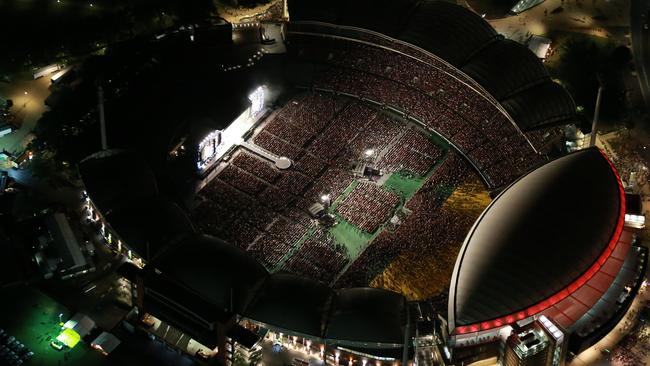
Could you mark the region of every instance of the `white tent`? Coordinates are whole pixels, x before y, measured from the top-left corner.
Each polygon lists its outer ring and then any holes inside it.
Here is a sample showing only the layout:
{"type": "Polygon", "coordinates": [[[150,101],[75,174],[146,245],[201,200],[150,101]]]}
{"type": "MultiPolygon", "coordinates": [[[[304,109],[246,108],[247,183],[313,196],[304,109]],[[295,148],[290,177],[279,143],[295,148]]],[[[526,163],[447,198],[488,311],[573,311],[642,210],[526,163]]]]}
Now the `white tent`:
{"type": "Polygon", "coordinates": [[[68,328],[73,330],[80,335],[81,338],[83,338],[88,334],[94,329],[96,325],[94,321],[86,315],[81,313],[77,313],[63,325],[64,328],[68,328]]]}
{"type": "Polygon", "coordinates": [[[531,35],[527,41],[527,45],[530,50],[535,53],[537,57],[541,59],[545,59],[552,42],[550,39],[541,36],[535,35],[531,35]]]}
{"type": "Polygon", "coordinates": [[[110,354],[121,342],[117,337],[110,333],[104,331],[94,340],[92,341],[91,346],[106,355],[110,354]]]}

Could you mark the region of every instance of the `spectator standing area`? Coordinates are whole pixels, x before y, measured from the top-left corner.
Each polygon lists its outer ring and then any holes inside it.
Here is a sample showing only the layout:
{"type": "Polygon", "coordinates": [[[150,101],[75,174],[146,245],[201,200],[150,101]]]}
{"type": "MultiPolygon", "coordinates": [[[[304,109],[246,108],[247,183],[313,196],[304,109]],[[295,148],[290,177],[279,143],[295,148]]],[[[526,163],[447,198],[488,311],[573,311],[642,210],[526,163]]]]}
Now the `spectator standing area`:
{"type": "Polygon", "coordinates": [[[107,359],[83,343],[79,343],[72,349],[55,350],[50,344],[61,332],[60,317],[64,323],[73,314],[60,304],[39,291],[29,287],[14,287],[0,290],[0,296],[3,300],[0,304],[0,325],[9,335],[14,337],[34,352],[34,356],[28,363],[32,365],[67,365],[71,366],[96,365],[108,365],[107,359]]]}
{"type": "MultiPolygon", "coordinates": [[[[420,223],[436,211],[462,182],[473,177],[466,161],[453,152],[445,140],[401,115],[352,98],[327,94],[299,92],[257,126],[249,138],[215,166],[214,178],[197,195],[197,207],[192,211],[193,220],[205,233],[218,237],[248,251],[271,272],[283,270],[317,280],[329,286],[366,286],[395,260],[410,243],[440,243],[438,236],[439,227],[420,223]],[[318,203],[324,204],[324,213],[332,219],[328,223],[309,214],[310,207],[318,203]],[[269,156],[286,156],[293,162],[288,170],[280,170],[269,156]],[[364,165],[381,171],[381,176],[361,176],[364,165]]],[[[457,245],[440,246],[434,250],[438,257],[448,257],[443,252],[449,250],[452,257],[456,255],[457,245]]],[[[458,237],[445,236],[444,241],[462,242],[463,230],[457,230],[458,237]]],[[[448,261],[449,267],[439,271],[450,275],[453,261],[448,261]]],[[[406,291],[410,293],[424,293],[420,291],[406,291]]]]}

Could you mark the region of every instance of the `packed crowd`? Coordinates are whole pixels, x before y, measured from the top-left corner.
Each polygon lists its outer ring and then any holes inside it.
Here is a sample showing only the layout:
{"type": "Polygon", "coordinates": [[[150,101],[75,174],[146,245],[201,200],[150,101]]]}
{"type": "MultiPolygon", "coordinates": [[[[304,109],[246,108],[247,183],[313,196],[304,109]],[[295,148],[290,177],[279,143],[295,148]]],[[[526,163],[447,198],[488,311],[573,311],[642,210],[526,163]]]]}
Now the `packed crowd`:
{"type": "MultiPolygon", "coordinates": [[[[461,243],[472,221],[468,219],[451,214],[440,214],[440,207],[450,192],[444,187],[455,187],[467,178],[468,169],[463,159],[454,154],[450,154],[445,161],[427,180],[424,185],[406,205],[412,213],[402,219],[402,224],[393,232],[383,231],[365,250],[339,279],[336,284],[337,287],[361,286],[366,285],[400,255],[403,251],[407,250],[423,253],[430,253],[449,263],[453,263],[458,252],[445,246],[451,243],[461,243]]],[[[440,278],[450,275],[447,268],[440,278]]],[[[412,266],[420,265],[413,261],[412,266]]]]}
{"type": "Polygon", "coordinates": [[[333,67],[315,76],[313,86],[320,89],[343,92],[374,100],[395,108],[421,121],[428,127],[444,135],[470,158],[494,187],[501,186],[508,183],[537,163],[539,159],[524,135],[519,132],[517,128],[492,102],[473,86],[436,67],[401,53],[351,40],[293,33],[290,38],[296,56],[309,62],[328,64],[333,67]],[[485,145],[489,147],[479,150],[480,155],[473,152],[485,145]],[[502,163],[494,165],[497,160],[502,163]]]}
{"type": "MultiPolygon", "coordinates": [[[[646,303],[640,315],[641,321],[633,322],[628,318],[624,318],[625,326],[630,331],[622,340],[611,356],[614,365],[628,366],[645,365],[650,353],[650,327],[647,323],[648,316],[650,315],[650,303],[646,303]]],[[[636,315],[635,310],[631,310],[630,314],[633,318],[636,315]]]]}
{"type": "Polygon", "coordinates": [[[376,115],[375,111],[361,104],[352,104],[335,117],[319,136],[308,148],[311,153],[327,161],[332,161],[345,150],[350,142],[359,134],[361,130],[375,119],[376,115]]]}
{"type": "Polygon", "coordinates": [[[277,266],[282,258],[292,249],[291,245],[281,240],[279,240],[270,236],[263,236],[252,244],[248,250],[256,260],[264,265],[267,269],[271,270],[277,266]]]}
{"type": "Polygon", "coordinates": [[[429,140],[420,133],[413,130],[409,130],[402,136],[382,158],[379,163],[380,168],[392,171],[402,170],[407,171],[420,176],[424,176],[444,153],[440,147],[429,140]]]}
{"type": "Polygon", "coordinates": [[[355,157],[362,156],[369,151],[376,153],[381,151],[388,147],[389,145],[404,129],[403,125],[381,114],[376,114],[374,119],[366,128],[363,134],[361,134],[349,145],[350,154],[355,157]]]}
{"type": "Polygon", "coordinates": [[[344,105],[340,100],[319,94],[311,94],[303,98],[296,98],[291,102],[286,104],[278,111],[276,115],[265,127],[265,131],[293,145],[302,148],[312,138],[319,133],[328,123],[333,118],[334,114],[342,109],[344,105]]]}
{"type": "Polygon", "coordinates": [[[289,272],[304,276],[309,277],[328,285],[333,281],[338,273],[340,273],[350,260],[345,251],[345,249],[335,242],[326,232],[319,230],[302,245],[283,265],[283,269],[289,272]]]}
{"type": "Polygon", "coordinates": [[[287,157],[291,159],[296,159],[301,152],[300,148],[266,131],[261,131],[261,133],[257,134],[253,140],[255,144],[264,149],[272,152],[279,156],[283,156],[287,157]]]}
{"type": "Polygon", "coordinates": [[[340,204],[337,209],[343,218],[368,233],[374,233],[389,217],[399,201],[399,197],[392,193],[387,191],[372,183],[359,183],[340,204]]]}
{"type": "MultiPolygon", "coordinates": [[[[390,171],[402,170],[424,176],[446,153],[416,128],[361,104],[326,94],[309,93],[285,104],[252,138],[252,142],[273,153],[290,157],[295,164],[291,170],[278,170],[272,162],[241,148],[236,149],[230,160],[219,163],[217,176],[199,193],[198,205],[192,212],[194,223],[206,233],[219,237],[248,251],[270,271],[285,270],[312,278],[331,285],[350,262],[346,249],[331,238],[327,232],[318,229],[306,211],[325,194],[336,200],[355,180],[349,163],[370,149],[376,152],[375,157],[390,171]]],[[[406,248],[414,245],[431,246],[440,251],[453,231],[430,225],[431,220],[447,220],[435,217],[447,191],[460,183],[467,173],[466,162],[456,154],[450,154],[407,205],[410,214],[393,213],[401,198],[371,183],[360,183],[336,208],[342,217],[365,232],[375,232],[391,215],[396,214],[404,221],[394,232],[382,231],[378,236],[337,282],[367,286],[368,276],[381,270],[406,248]]],[[[440,225],[460,226],[452,219],[440,225]]]]}
{"type": "Polygon", "coordinates": [[[280,174],[279,170],[269,163],[264,161],[245,151],[241,150],[233,156],[231,164],[232,164],[265,181],[271,183],[273,183],[280,174]]]}
{"type": "Polygon", "coordinates": [[[304,32],[322,34],[330,34],[341,37],[356,39],[385,47],[396,51],[427,63],[435,67],[441,71],[445,72],[462,81],[480,88],[476,82],[459,71],[445,61],[430,53],[420,48],[405,42],[387,37],[386,35],[363,29],[354,28],[354,29],[343,27],[336,25],[321,23],[288,23],[288,30],[291,37],[295,36],[295,32],[304,32]]]}
{"type": "Polygon", "coordinates": [[[226,183],[243,191],[253,196],[261,192],[267,185],[257,177],[243,170],[232,164],[227,164],[219,174],[219,178],[226,183]]]}

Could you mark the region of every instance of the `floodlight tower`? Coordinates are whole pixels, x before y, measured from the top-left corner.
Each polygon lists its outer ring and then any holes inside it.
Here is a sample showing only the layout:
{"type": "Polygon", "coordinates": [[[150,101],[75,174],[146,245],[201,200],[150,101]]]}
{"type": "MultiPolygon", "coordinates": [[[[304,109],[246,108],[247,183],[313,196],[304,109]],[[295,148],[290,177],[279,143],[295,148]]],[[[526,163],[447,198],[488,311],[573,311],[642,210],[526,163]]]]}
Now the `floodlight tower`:
{"type": "Polygon", "coordinates": [[[595,146],[596,142],[597,122],[598,124],[602,94],[604,87],[600,75],[597,75],[597,80],[598,78],[599,85],[594,113],[592,124],[590,140],[589,146],[595,146]]]}
{"type": "Polygon", "coordinates": [[[104,103],[103,93],[103,89],[99,83],[97,87],[98,99],[98,107],[100,124],[101,142],[102,150],[106,150],[107,148],[106,128],[105,124],[104,103]]]}

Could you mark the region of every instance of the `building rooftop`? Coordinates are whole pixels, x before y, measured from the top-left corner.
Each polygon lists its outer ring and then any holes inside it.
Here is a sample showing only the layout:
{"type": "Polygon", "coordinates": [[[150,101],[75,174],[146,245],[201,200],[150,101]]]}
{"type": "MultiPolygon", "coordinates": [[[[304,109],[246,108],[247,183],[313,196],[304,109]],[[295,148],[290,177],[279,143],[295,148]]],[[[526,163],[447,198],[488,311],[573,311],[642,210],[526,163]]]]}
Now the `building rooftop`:
{"type": "Polygon", "coordinates": [[[616,172],[598,149],[592,148],[568,155],[551,162],[529,173],[504,190],[483,212],[468,235],[457,260],[451,284],[449,300],[450,329],[461,326],[480,323],[521,312],[563,291],[591,269],[612,242],[616,242],[622,229],[621,218],[625,211],[625,202],[616,172]]]}

